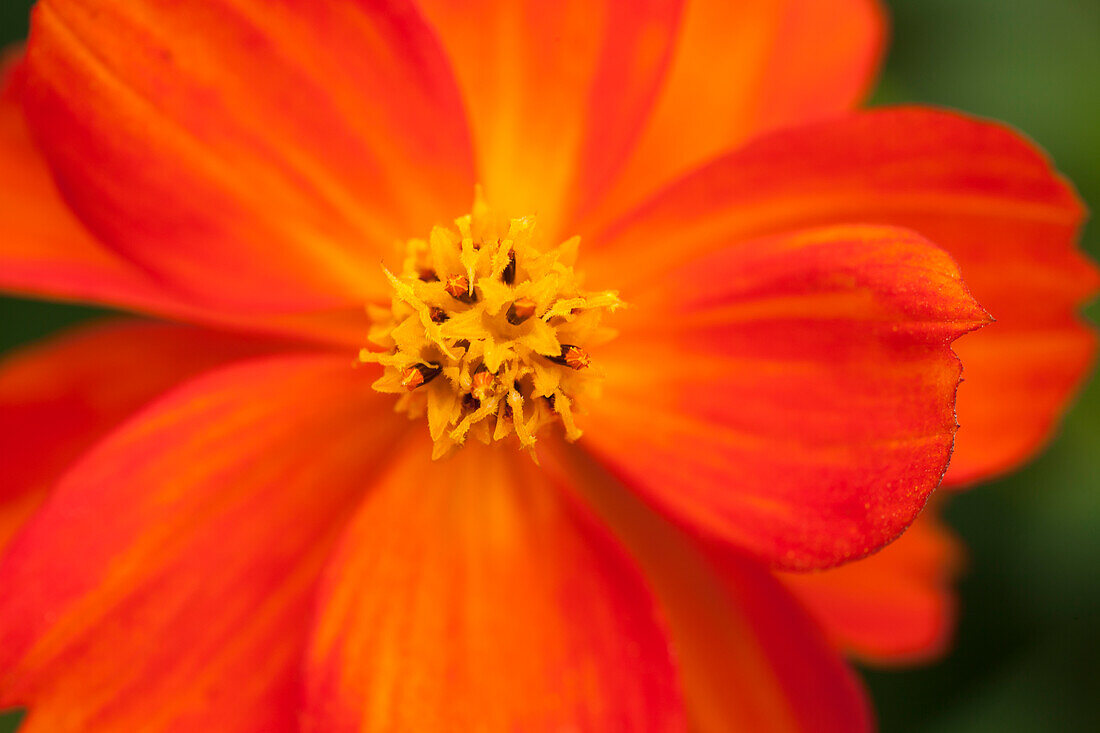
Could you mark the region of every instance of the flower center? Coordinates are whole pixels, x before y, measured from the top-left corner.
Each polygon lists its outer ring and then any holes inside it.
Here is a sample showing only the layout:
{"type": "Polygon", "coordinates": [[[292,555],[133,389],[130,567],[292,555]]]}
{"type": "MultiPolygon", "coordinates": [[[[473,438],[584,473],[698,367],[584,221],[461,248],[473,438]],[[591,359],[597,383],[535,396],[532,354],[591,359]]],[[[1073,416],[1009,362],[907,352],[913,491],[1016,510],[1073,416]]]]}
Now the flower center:
{"type": "Polygon", "coordinates": [[[383,268],[394,290],[390,308],[368,306],[372,324],[368,339],[382,350],[362,349],[359,360],[382,364],[385,373],[372,386],[380,392],[401,394],[396,407],[414,419],[426,414],[434,445],[433,458],[440,458],[472,436],[486,444],[515,436],[521,448],[532,449],[539,429],[560,421],[569,441],[581,437],[573,417],[579,406],[599,389],[600,373],[590,365],[589,348],[613,338],[616,332],[600,325],[603,314],[623,305],[615,291],[583,291],[582,278],[574,269],[580,239],[576,236],[554,247],[540,241],[532,216],[502,220],[493,215],[479,191],[471,214],[456,219],[454,228],[435,226],[427,240],[413,239],[406,242],[402,269],[398,276],[383,268]]]}

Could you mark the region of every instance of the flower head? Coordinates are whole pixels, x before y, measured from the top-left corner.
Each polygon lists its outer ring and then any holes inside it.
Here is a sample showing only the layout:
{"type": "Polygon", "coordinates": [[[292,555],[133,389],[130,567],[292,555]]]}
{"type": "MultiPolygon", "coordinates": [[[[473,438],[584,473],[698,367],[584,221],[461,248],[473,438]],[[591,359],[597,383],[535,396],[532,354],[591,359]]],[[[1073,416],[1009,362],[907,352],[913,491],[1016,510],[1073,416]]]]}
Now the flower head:
{"type": "Polygon", "coordinates": [[[370,341],[382,351],[360,350],[360,361],[383,364],[385,372],[373,385],[377,391],[403,394],[397,408],[416,418],[426,414],[434,446],[432,458],[441,458],[472,435],[485,443],[504,440],[515,433],[522,448],[533,449],[538,431],[550,423],[562,423],[567,440],[574,441],[581,435],[573,416],[573,402],[598,388],[598,376],[587,370],[591,362],[584,345],[608,340],[614,333],[601,325],[602,315],[623,305],[614,291],[585,291],[574,266],[578,251],[578,237],[551,248],[536,237],[536,225],[529,217],[497,222],[480,194],[472,214],[458,219],[454,230],[437,225],[428,240],[409,240],[400,277],[385,270],[394,290],[391,309],[375,308],[370,341]]]}
{"type": "Polygon", "coordinates": [[[944,476],[961,483],[1020,462],[1042,439],[1092,353],[1093,335],[1072,314],[1098,281],[1072,244],[1083,211],[1073,193],[1032,146],[1007,129],[945,112],[914,109],[851,111],[874,71],[883,25],[875,3],[592,2],[261,0],[41,0],[25,54],[8,64],[0,116],[0,165],[5,176],[0,211],[13,230],[0,241],[0,284],[14,292],[111,305],[165,321],[117,321],[61,337],[11,358],[0,372],[5,444],[0,587],[16,591],[0,609],[0,704],[30,706],[29,730],[687,730],[866,730],[868,709],[834,646],[902,654],[880,638],[860,638],[818,591],[774,572],[828,568],[877,551],[908,527],[944,476]],[[960,342],[968,377],[955,406],[961,368],[951,343],[991,321],[975,296],[999,321],[960,342]]]}

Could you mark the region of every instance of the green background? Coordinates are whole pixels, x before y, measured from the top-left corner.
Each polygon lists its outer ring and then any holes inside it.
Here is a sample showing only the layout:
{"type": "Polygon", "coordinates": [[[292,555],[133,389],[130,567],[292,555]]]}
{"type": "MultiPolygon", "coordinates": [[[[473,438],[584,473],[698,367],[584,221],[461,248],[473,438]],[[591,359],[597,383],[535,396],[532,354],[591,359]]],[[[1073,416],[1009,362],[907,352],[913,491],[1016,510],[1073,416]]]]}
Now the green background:
{"type": "MultiPolygon", "coordinates": [[[[1100,589],[1095,562],[1100,559],[1100,384],[1092,383],[1072,409],[1054,443],[1036,462],[1009,478],[977,488],[951,502],[946,517],[970,546],[969,572],[960,584],[962,617],[951,655],[936,665],[902,671],[865,671],[884,733],[979,731],[1100,731],[1100,589]]],[[[919,102],[943,105],[1006,121],[1020,128],[1050,152],[1095,211],[1100,207],[1100,0],[891,0],[895,30],[890,57],[875,103],[919,102]]],[[[91,314],[90,310],[0,298],[0,349],[7,349],[91,314]]],[[[0,0],[0,40],[6,43],[24,36],[29,0],[0,0]]],[[[1100,254],[1100,227],[1091,224],[1083,244],[1094,257],[1100,254]]],[[[16,730],[17,716],[0,717],[0,733],[16,730]]]]}

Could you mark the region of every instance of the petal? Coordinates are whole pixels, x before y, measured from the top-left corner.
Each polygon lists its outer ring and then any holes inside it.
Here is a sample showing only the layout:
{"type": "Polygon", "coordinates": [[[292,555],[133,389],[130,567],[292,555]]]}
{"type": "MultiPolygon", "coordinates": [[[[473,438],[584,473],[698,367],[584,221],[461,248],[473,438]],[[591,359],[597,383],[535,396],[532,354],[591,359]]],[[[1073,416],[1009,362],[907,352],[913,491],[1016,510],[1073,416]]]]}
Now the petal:
{"type": "Polygon", "coordinates": [[[165,299],[145,274],[96,242],[70,212],[59,196],[44,160],[32,142],[23,116],[21,96],[23,86],[19,50],[11,50],[4,56],[0,96],[0,180],[19,183],[0,187],[0,217],[5,223],[5,234],[0,240],[0,288],[28,295],[132,305],[136,307],[151,307],[165,299]]]}
{"type": "Polygon", "coordinates": [[[954,537],[939,521],[930,508],[895,542],[868,558],[836,568],[816,573],[781,573],[777,576],[822,625],[836,645],[866,661],[882,664],[898,664],[929,660],[945,651],[953,629],[955,614],[955,601],[952,583],[962,562],[962,548],[954,537]]]}
{"type": "Polygon", "coordinates": [[[479,165],[479,176],[493,205],[514,215],[539,214],[541,225],[555,231],[569,210],[599,193],[628,152],[649,111],[663,76],[676,32],[682,0],[542,0],[518,4],[509,0],[476,0],[460,3],[444,0],[421,0],[420,5],[439,33],[455,68],[470,117],[479,165]]]}
{"type": "Polygon", "coordinates": [[[608,375],[603,393],[584,425],[586,444],[624,478],[678,520],[786,568],[825,567],[869,553],[896,537],[912,521],[945,472],[955,431],[954,400],[961,367],[948,346],[956,337],[985,323],[988,317],[968,294],[950,257],[913,233],[887,227],[853,226],[816,229],[742,243],[673,270],[617,322],[623,335],[594,355],[608,375]]]}
{"type": "Polygon", "coordinates": [[[91,303],[173,319],[358,346],[361,341],[365,323],[359,303],[352,309],[291,314],[242,315],[208,307],[172,292],[131,261],[109,249],[92,237],[60,197],[44,158],[30,137],[21,107],[24,84],[20,51],[10,51],[0,63],[0,179],[19,182],[19,186],[0,186],[0,218],[6,223],[5,235],[0,240],[0,289],[28,296],[91,303]]]}
{"type": "MultiPolygon", "coordinates": [[[[1010,258],[1016,261],[973,265],[963,273],[976,272],[974,289],[997,317],[989,332],[959,342],[957,352],[965,367],[965,379],[960,388],[957,409],[960,428],[952,463],[943,483],[957,488],[1010,471],[1036,454],[1051,439],[1061,416],[1092,370],[1095,360],[1097,341],[1094,326],[1071,313],[1083,302],[1063,293],[1044,301],[1050,291],[1027,273],[1021,269],[1013,273],[1009,268],[1040,266],[1031,255],[1010,258]],[[1022,313],[1011,306],[1046,302],[1062,309],[1062,313],[1022,313]],[[990,282],[998,273],[1005,278],[1001,283],[990,282]],[[1014,285],[1016,292],[1005,292],[1014,285]]],[[[970,259],[960,247],[962,267],[970,259]]]]}
{"type": "Polygon", "coordinates": [[[444,57],[431,32],[407,0],[378,2],[222,0],[185,4],[140,0],[105,5],[87,0],[47,0],[36,7],[28,47],[27,116],[68,201],[90,230],[108,245],[145,266],[166,287],[218,306],[245,310],[286,311],[327,307],[386,294],[377,261],[393,240],[424,231],[440,218],[467,210],[473,186],[472,165],[460,99],[444,57]]]}
{"type": "Polygon", "coordinates": [[[673,648],[694,730],[700,733],[807,731],[817,733],[857,733],[871,730],[869,706],[859,681],[805,613],[764,566],[734,552],[715,552],[663,519],[580,451],[558,446],[545,462],[555,479],[579,492],[640,564],[670,623],[673,648]]]}
{"type": "Polygon", "coordinates": [[[9,355],[0,364],[0,465],[4,465],[4,480],[0,488],[0,549],[45,498],[52,484],[72,462],[104,434],[145,403],[190,376],[232,360],[249,357],[276,348],[274,344],[238,335],[186,327],[133,321],[117,321],[81,327],[9,355]]]}
{"type": "Polygon", "coordinates": [[[958,345],[967,373],[957,401],[960,429],[948,483],[971,481],[1020,463],[1041,445],[1087,371],[1094,351],[1094,333],[1073,315],[1100,285],[1096,270],[1074,246],[1084,210],[1073,191],[1034,146],[1009,129],[944,111],[896,109],[859,114],[842,120],[775,133],[694,173],[590,243],[587,269],[593,282],[615,282],[629,303],[638,289],[678,262],[742,239],[805,227],[856,221],[912,228],[948,251],[960,266],[970,290],[998,322],[958,345]]]}
{"type": "Polygon", "coordinates": [[[370,378],[339,356],[286,356],[229,367],[195,379],[155,403],[104,440],[61,481],[51,499],[12,544],[0,567],[0,583],[10,592],[0,608],[0,705],[30,705],[23,733],[89,730],[112,732],[143,730],[296,731],[299,663],[317,576],[341,525],[404,425],[369,388],[370,378]]]}
{"type": "Polygon", "coordinates": [[[607,199],[590,215],[589,220],[606,220],[692,168],[766,131],[814,121],[851,110],[869,89],[884,50],[885,15],[877,0],[689,0],[668,75],[652,114],[637,145],[607,199]]]}
{"type": "Polygon", "coordinates": [[[610,731],[669,731],[686,729],[664,631],[642,577],[615,542],[580,505],[557,491],[525,456],[469,445],[450,461],[432,463],[428,441],[420,440],[394,464],[351,523],[322,584],[319,616],[307,660],[307,731],[610,731]]]}

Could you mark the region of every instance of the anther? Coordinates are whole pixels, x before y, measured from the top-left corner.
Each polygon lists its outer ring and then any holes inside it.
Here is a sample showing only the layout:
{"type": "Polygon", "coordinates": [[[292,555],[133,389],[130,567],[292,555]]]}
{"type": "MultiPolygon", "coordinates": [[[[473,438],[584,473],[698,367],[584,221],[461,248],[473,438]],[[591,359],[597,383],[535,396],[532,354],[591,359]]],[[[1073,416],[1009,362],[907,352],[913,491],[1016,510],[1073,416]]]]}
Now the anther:
{"type": "Polygon", "coordinates": [[[465,275],[452,275],[447,278],[444,290],[453,297],[461,302],[470,303],[474,302],[476,299],[470,291],[470,283],[468,279],[465,275]]]}
{"type": "Polygon", "coordinates": [[[468,278],[464,275],[452,275],[447,278],[445,289],[452,297],[459,298],[468,294],[469,284],[468,278]]]}
{"type": "Polygon", "coordinates": [[[537,303],[530,298],[522,297],[513,302],[508,309],[506,313],[506,317],[509,323],[513,325],[519,325],[526,321],[535,314],[537,303]]]}
{"type": "Polygon", "coordinates": [[[509,251],[509,261],[502,274],[502,279],[504,283],[510,285],[514,284],[516,276],[516,258],[514,250],[509,251]]]}
{"type": "Polygon", "coordinates": [[[402,374],[401,385],[411,392],[421,386],[431,381],[441,373],[442,369],[441,365],[429,364],[417,364],[404,370],[402,374]]]}
{"type": "Polygon", "coordinates": [[[563,344],[560,356],[554,357],[546,357],[552,362],[578,370],[588,367],[590,364],[590,358],[588,353],[583,349],[575,345],[563,344]]]}
{"type": "Polygon", "coordinates": [[[443,308],[435,307],[434,306],[429,308],[430,319],[435,323],[440,324],[448,320],[450,316],[448,314],[443,308]]]}
{"type": "Polygon", "coordinates": [[[478,402],[483,402],[489,395],[492,390],[494,382],[494,375],[484,369],[475,373],[472,378],[470,393],[478,402]]]}

